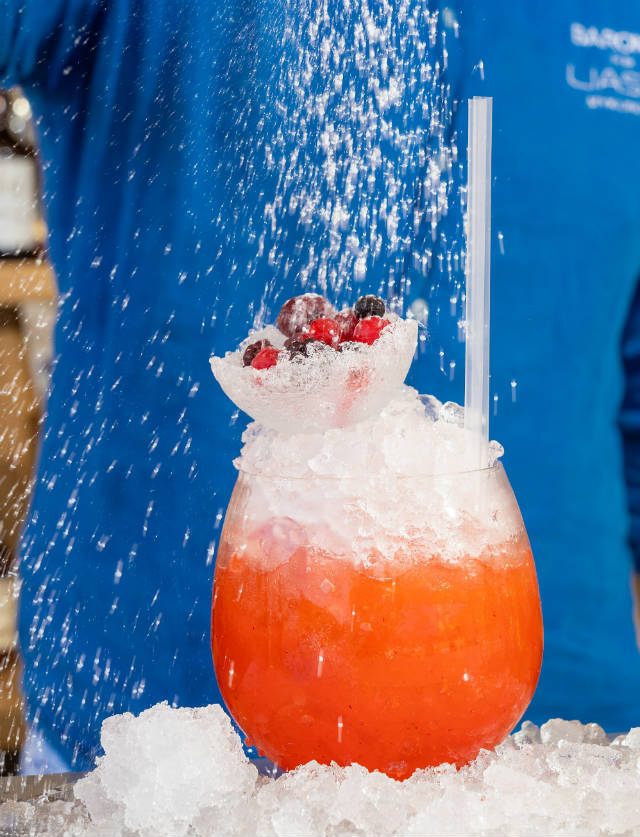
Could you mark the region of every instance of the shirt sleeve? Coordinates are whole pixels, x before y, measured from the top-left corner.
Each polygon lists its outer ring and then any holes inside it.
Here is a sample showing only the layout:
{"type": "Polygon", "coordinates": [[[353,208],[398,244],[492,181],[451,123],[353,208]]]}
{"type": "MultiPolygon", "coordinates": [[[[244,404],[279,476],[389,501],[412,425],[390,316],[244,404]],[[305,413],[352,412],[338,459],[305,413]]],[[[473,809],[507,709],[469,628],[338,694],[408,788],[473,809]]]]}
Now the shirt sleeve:
{"type": "Polygon", "coordinates": [[[62,74],[67,63],[74,58],[74,54],[85,50],[105,7],[104,0],[0,0],[0,85],[5,86],[35,82],[53,82],[62,74]]]}
{"type": "Polygon", "coordinates": [[[632,301],[622,341],[622,353],[625,376],[625,392],[620,415],[620,427],[622,435],[625,479],[630,520],[629,539],[632,552],[635,570],[640,573],[640,280],[632,301]]]}

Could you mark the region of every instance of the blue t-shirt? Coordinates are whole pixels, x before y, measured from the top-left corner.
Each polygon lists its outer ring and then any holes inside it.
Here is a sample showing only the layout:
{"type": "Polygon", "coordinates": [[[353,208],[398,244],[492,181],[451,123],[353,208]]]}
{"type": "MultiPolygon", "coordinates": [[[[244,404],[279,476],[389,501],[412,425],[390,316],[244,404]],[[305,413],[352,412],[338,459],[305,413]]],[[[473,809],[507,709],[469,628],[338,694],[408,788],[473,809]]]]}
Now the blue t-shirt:
{"type": "MultiPolygon", "coordinates": [[[[310,5],[259,0],[253,3],[212,0],[48,0],[0,0],[0,79],[24,84],[38,118],[53,255],[62,294],[55,365],[38,480],[23,546],[20,630],[31,718],[80,768],[92,763],[101,721],[109,713],[140,710],[160,699],[191,706],[219,699],[210,656],[210,596],[214,557],[245,420],[223,396],[209,373],[208,356],[234,347],[252,323],[301,288],[306,270],[314,287],[327,286],[335,302],[354,298],[357,282],[340,283],[341,271],[357,276],[350,229],[331,197],[328,147],[339,164],[350,152],[349,140],[324,130],[327,117],[339,135],[342,97],[360,96],[367,78],[349,49],[366,37],[374,51],[384,45],[385,9],[371,3],[369,27],[357,28],[359,12],[336,2],[310,5]],[[307,171],[310,203],[295,200],[307,171]],[[324,100],[322,85],[343,71],[324,100]]],[[[426,20],[401,19],[394,49],[408,83],[402,92],[386,87],[383,69],[375,97],[400,95],[402,108],[376,100],[386,124],[371,146],[391,144],[372,182],[378,232],[368,240],[365,287],[427,301],[432,354],[412,370],[410,382],[444,399],[462,400],[462,349],[454,329],[461,311],[460,212],[454,196],[457,162],[450,157],[450,212],[424,212],[423,200],[435,182],[433,150],[442,134],[464,154],[466,98],[474,93],[494,96],[492,351],[492,435],[506,445],[505,463],[525,517],[538,567],[546,632],[544,669],[528,718],[575,717],[618,731],[640,722],[640,663],[634,642],[628,581],[631,559],[618,415],[625,388],[621,343],[640,268],[640,77],[634,68],[640,49],[640,16],[625,3],[564,0],[544,6],[530,0],[520,4],[464,3],[462,9],[444,8],[432,36],[426,20]],[[451,85],[453,106],[437,130],[427,121],[441,82],[451,85]],[[402,210],[397,218],[380,214],[384,189],[402,210]],[[398,136],[412,137],[405,168],[398,136]]],[[[631,317],[625,341],[629,388],[624,416],[632,518],[640,520],[640,466],[636,466],[640,378],[631,317]]]]}

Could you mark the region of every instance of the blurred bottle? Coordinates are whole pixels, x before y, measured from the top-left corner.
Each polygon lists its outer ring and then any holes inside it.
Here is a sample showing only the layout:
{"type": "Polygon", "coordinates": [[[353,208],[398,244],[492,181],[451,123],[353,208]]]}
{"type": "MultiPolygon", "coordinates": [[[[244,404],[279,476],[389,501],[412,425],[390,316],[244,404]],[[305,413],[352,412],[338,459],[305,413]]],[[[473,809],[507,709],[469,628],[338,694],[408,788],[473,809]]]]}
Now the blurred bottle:
{"type": "Polygon", "coordinates": [[[0,776],[17,772],[26,735],[22,689],[22,666],[16,635],[16,616],[20,585],[17,568],[20,533],[30,498],[46,378],[44,363],[51,354],[50,343],[56,305],[51,293],[42,293],[53,284],[52,271],[46,260],[47,231],[41,203],[42,178],[30,104],[18,88],[0,91],[0,776]],[[47,344],[43,349],[39,339],[46,330],[47,344]]]}
{"type": "Polygon", "coordinates": [[[0,258],[17,258],[40,257],[44,254],[47,231],[43,215],[40,195],[41,189],[41,175],[30,104],[18,87],[10,90],[0,90],[0,258]]]}

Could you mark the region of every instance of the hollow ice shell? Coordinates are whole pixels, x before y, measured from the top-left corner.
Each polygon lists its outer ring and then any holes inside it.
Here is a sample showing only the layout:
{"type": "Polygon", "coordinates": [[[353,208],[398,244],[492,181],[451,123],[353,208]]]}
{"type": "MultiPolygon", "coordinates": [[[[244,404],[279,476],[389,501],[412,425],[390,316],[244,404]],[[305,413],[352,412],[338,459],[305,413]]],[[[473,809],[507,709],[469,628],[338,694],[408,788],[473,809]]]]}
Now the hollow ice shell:
{"type": "Polygon", "coordinates": [[[264,371],[242,366],[242,355],[246,345],[260,339],[269,339],[277,348],[282,345],[285,337],[272,327],[253,334],[245,340],[238,351],[211,358],[211,368],[216,379],[229,398],[242,410],[263,426],[285,433],[308,433],[343,427],[362,421],[378,413],[393,397],[407,375],[417,344],[417,322],[389,315],[391,323],[371,346],[364,344],[346,344],[342,352],[315,343],[309,350],[309,357],[291,360],[284,351],[275,366],[264,371]]]}

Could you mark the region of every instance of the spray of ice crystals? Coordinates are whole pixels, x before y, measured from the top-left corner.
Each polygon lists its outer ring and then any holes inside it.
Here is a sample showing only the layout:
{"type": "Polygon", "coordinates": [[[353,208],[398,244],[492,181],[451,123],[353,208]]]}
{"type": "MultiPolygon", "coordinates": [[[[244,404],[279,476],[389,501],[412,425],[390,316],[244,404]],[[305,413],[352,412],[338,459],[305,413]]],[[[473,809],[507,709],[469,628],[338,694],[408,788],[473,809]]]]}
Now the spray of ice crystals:
{"type": "MultiPolygon", "coordinates": [[[[171,33],[176,52],[151,59],[170,62],[172,80],[186,79],[204,55],[219,61],[230,88],[222,90],[221,126],[212,131],[211,107],[203,95],[182,97],[176,88],[146,103],[142,122],[129,107],[134,90],[113,86],[107,100],[114,149],[111,181],[131,217],[138,217],[128,241],[119,237],[123,227],[104,212],[103,193],[89,190],[64,210],[68,225],[57,232],[60,263],[86,265],[87,271],[63,298],[59,337],[70,363],[60,365],[51,403],[60,424],[47,429],[40,494],[25,542],[24,557],[35,583],[33,620],[23,646],[33,672],[67,659],[80,700],[74,702],[70,676],[45,684],[38,698],[63,735],[74,726],[86,728],[106,712],[147,699],[152,682],[141,655],[92,645],[90,626],[104,620],[106,634],[118,638],[125,623],[138,637],[160,638],[177,603],[153,579],[132,613],[126,599],[165,523],[161,485],[169,473],[188,485],[204,480],[208,456],[198,422],[208,398],[192,354],[175,361],[175,343],[185,326],[185,301],[212,294],[196,318],[189,344],[225,338],[245,316],[267,322],[290,291],[318,289],[337,302],[352,300],[360,289],[415,303],[411,314],[423,323],[438,306],[428,294],[438,272],[452,276],[459,255],[440,227],[455,198],[453,182],[458,163],[450,93],[446,84],[447,38],[456,37],[456,25],[432,11],[427,0],[290,0],[272,20],[233,20],[225,26],[231,37],[210,53],[211,31],[185,14],[180,32],[171,33]],[[153,148],[170,150],[184,186],[184,210],[189,218],[200,200],[216,234],[199,222],[182,234],[144,210],[151,195],[163,201],[175,169],[158,170],[153,148]],[[105,485],[131,486],[129,541],[102,525],[87,533],[84,522],[95,492],[106,491],[105,485]],[[113,590],[93,600],[78,593],[74,560],[88,554],[113,582],[113,590]],[[105,353],[92,327],[95,298],[84,289],[87,277],[105,291],[116,350],[105,353]],[[142,255],[153,243],[165,307],[147,305],[142,255]],[[137,428],[136,449],[145,452],[144,463],[109,454],[112,440],[124,427],[137,428]],[[255,277],[257,289],[241,295],[255,300],[249,314],[234,298],[234,287],[255,277]],[[95,216],[102,228],[97,238],[88,219],[95,216]],[[267,53],[273,61],[267,68],[257,66],[267,53]],[[211,187],[225,184],[224,201],[211,187]],[[140,335],[134,347],[127,349],[130,334],[140,335]],[[134,377],[129,351],[136,352],[134,377]]],[[[185,520],[177,529],[171,569],[192,568],[197,549],[196,527],[185,520]]],[[[84,118],[79,100],[65,107],[66,117],[80,125],[84,118]]],[[[83,90],[87,68],[68,66],[65,71],[83,90]]],[[[212,562],[209,538],[199,560],[212,562]]],[[[52,169],[46,181],[54,191],[59,173],[52,169]]],[[[42,122],[43,140],[54,127],[42,122]]]]}
{"type": "MultiPolygon", "coordinates": [[[[251,235],[256,243],[256,263],[265,258],[273,274],[255,317],[259,326],[278,299],[283,282],[293,270],[298,289],[317,290],[338,301],[362,285],[402,304],[411,291],[412,275],[424,279],[431,269],[440,221],[449,209],[457,150],[451,127],[452,113],[450,92],[444,78],[447,60],[447,30],[426,1],[392,3],[387,0],[300,0],[287,11],[283,31],[283,57],[270,81],[270,110],[278,123],[264,134],[264,167],[272,173],[271,190],[252,218],[251,235]]],[[[451,252],[444,255],[444,262],[451,264],[451,252]]]]}

